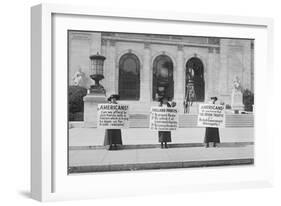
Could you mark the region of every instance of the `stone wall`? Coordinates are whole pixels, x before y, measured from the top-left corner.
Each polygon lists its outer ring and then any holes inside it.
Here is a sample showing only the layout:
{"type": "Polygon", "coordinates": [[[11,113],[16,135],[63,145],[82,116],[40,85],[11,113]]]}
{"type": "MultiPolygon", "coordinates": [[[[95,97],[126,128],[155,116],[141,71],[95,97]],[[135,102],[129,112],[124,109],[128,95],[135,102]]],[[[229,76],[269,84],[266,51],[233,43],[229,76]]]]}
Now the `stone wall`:
{"type": "Polygon", "coordinates": [[[224,39],[221,39],[220,42],[220,82],[218,85],[220,95],[222,100],[223,98],[226,103],[230,102],[230,98],[232,87],[232,83],[233,79],[237,76],[240,80],[243,88],[253,90],[253,70],[252,66],[253,59],[251,47],[251,40],[224,39]]]}

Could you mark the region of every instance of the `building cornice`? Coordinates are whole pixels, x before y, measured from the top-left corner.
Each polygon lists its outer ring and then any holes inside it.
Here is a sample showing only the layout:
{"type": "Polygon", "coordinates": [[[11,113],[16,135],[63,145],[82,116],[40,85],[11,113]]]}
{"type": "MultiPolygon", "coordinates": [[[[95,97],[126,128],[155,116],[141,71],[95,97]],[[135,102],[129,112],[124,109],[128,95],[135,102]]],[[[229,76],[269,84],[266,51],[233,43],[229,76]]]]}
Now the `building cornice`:
{"type": "Polygon", "coordinates": [[[218,44],[195,43],[185,42],[181,40],[170,39],[164,40],[160,40],[150,39],[150,40],[134,38],[122,37],[106,36],[102,36],[102,40],[110,40],[114,41],[131,42],[137,43],[154,44],[162,44],[167,45],[184,46],[195,47],[214,48],[218,48],[221,46],[218,44]]]}

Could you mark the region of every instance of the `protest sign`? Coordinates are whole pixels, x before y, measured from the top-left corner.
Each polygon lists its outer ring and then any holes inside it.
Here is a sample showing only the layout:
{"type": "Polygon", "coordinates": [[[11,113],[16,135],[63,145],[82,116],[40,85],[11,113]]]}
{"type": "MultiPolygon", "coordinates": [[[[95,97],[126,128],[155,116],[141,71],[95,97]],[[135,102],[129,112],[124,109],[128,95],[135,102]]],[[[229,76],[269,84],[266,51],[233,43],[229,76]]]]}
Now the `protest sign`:
{"type": "Polygon", "coordinates": [[[208,104],[200,104],[199,106],[199,110],[198,117],[197,126],[202,127],[225,127],[225,107],[224,105],[208,104]]]}
{"type": "Polygon", "coordinates": [[[98,128],[115,129],[125,128],[128,127],[129,117],[129,107],[128,105],[116,104],[99,104],[97,110],[97,126],[98,128]]]}
{"type": "Polygon", "coordinates": [[[151,108],[150,117],[150,128],[151,130],[162,131],[167,131],[176,130],[178,126],[178,112],[176,108],[172,108],[166,107],[168,108],[160,107],[153,107],[151,108]]]}

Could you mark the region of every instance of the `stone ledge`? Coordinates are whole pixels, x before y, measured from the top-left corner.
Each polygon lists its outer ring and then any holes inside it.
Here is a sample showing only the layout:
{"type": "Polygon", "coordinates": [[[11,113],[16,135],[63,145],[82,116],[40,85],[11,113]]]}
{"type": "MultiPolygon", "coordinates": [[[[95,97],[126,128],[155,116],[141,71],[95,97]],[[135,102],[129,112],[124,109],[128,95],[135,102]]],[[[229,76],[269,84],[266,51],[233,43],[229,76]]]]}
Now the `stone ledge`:
{"type": "MultiPolygon", "coordinates": [[[[156,148],[160,148],[160,144],[136,144],[134,145],[123,145],[118,149],[139,149],[156,148]]],[[[170,148],[175,148],[194,147],[203,147],[206,145],[203,143],[171,143],[167,145],[170,148]]],[[[105,146],[101,145],[89,145],[87,146],[69,146],[69,150],[99,150],[105,149],[105,146]]],[[[216,147],[239,147],[243,146],[252,145],[255,143],[253,142],[224,142],[226,143],[221,143],[216,147]]]]}
{"type": "Polygon", "coordinates": [[[102,172],[123,171],[147,170],[170,169],[182,168],[203,167],[223,166],[244,165],[253,165],[254,163],[254,159],[252,158],[247,158],[243,159],[236,159],[214,160],[192,161],[167,162],[145,163],[122,164],[102,165],[79,166],[77,166],[69,167],[68,174],[78,173],[102,172]]]}

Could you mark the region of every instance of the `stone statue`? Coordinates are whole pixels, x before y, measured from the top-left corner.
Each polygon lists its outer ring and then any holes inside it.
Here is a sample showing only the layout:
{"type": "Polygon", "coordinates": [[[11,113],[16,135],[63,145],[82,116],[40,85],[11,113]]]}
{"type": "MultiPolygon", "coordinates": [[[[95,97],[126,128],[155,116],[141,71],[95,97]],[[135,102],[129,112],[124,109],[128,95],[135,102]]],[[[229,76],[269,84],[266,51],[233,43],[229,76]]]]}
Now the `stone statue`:
{"type": "Polygon", "coordinates": [[[233,80],[232,90],[231,101],[231,107],[233,110],[237,110],[242,111],[244,110],[243,99],[243,88],[242,88],[240,80],[238,76],[236,76],[233,80]]]}
{"type": "Polygon", "coordinates": [[[194,80],[194,72],[193,68],[188,68],[187,77],[188,84],[190,82],[192,82],[193,84],[194,80]]]}
{"type": "Polygon", "coordinates": [[[92,84],[94,84],[93,80],[89,77],[87,77],[85,73],[82,70],[80,66],[78,70],[78,71],[75,72],[72,78],[73,84],[77,86],[83,87],[84,88],[89,89],[92,84]]]}
{"type": "Polygon", "coordinates": [[[184,113],[190,113],[191,108],[194,101],[196,101],[196,95],[194,87],[194,70],[192,68],[188,68],[187,77],[186,87],[185,96],[183,104],[184,108],[184,113]]]}
{"type": "Polygon", "coordinates": [[[238,76],[236,76],[233,80],[233,88],[234,92],[238,92],[238,91],[242,92],[243,88],[242,88],[240,80],[238,76]]]}

